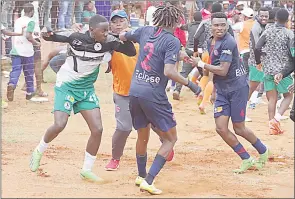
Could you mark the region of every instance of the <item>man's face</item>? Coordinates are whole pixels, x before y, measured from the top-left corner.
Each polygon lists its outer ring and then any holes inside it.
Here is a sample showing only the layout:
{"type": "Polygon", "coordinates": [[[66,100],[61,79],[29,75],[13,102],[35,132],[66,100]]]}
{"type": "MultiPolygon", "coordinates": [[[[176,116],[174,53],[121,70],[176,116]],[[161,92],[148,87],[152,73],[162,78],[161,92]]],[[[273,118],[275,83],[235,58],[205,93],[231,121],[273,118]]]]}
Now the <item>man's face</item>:
{"type": "Polygon", "coordinates": [[[31,19],[34,15],[34,10],[33,10],[29,13],[29,17],[31,17],[31,19]]]}
{"type": "Polygon", "coordinates": [[[128,20],[125,18],[123,18],[116,16],[114,17],[113,17],[110,23],[111,32],[118,35],[121,31],[127,28],[128,28],[128,20]]]}
{"type": "Polygon", "coordinates": [[[260,11],[258,16],[258,20],[259,18],[260,23],[264,25],[268,23],[269,16],[269,12],[267,11],[260,11]]]}
{"type": "Polygon", "coordinates": [[[90,27],[90,29],[89,29],[94,38],[96,42],[104,42],[106,39],[108,34],[109,28],[109,23],[107,22],[103,22],[101,23],[95,28],[90,27]]]}
{"type": "Polygon", "coordinates": [[[228,26],[227,21],[225,18],[213,18],[211,23],[212,25],[212,32],[213,36],[217,38],[221,38],[226,34],[228,26]]]}

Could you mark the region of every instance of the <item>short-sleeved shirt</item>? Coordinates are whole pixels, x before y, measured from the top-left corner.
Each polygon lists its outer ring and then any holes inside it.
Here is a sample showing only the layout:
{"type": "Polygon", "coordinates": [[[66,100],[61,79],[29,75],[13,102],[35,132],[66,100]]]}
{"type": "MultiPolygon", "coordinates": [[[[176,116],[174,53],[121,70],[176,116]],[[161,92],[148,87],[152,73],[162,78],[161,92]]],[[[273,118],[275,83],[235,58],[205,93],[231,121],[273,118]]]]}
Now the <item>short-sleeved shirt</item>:
{"type": "Polygon", "coordinates": [[[227,32],[226,35],[221,39],[216,41],[214,46],[211,47],[211,41],[209,42],[208,49],[210,53],[211,64],[216,66],[220,65],[220,62],[231,62],[228,72],[226,76],[220,76],[215,74],[213,80],[215,86],[217,90],[217,92],[226,93],[232,92],[237,90],[249,84],[248,83],[246,74],[247,74],[245,67],[244,67],[240,58],[238,49],[237,44],[234,38],[227,32]]]}
{"type": "Polygon", "coordinates": [[[135,71],[132,78],[131,84],[130,91],[129,95],[141,98],[157,103],[163,104],[168,103],[168,100],[165,89],[167,85],[168,79],[164,74],[164,68],[165,64],[176,64],[181,46],[179,40],[171,33],[161,28],[149,26],[146,26],[126,33],[126,38],[131,41],[139,43],[140,46],[139,55],[136,66],[135,71]]]}
{"type": "Polygon", "coordinates": [[[82,14],[83,24],[88,24],[88,22],[84,22],[84,18],[90,18],[95,15],[96,15],[96,13],[92,11],[84,10],[82,14]]]}
{"type": "MultiPolygon", "coordinates": [[[[12,55],[27,57],[30,57],[34,55],[34,50],[33,45],[26,37],[24,32],[24,35],[14,37],[13,42],[12,49],[10,53],[12,55]]],[[[35,29],[35,22],[30,18],[26,16],[25,16],[18,18],[15,22],[14,28],[14,32],[19,33],[21,33],[24,26],[25,28],[25,32],[33,33],[35,29]]]]}

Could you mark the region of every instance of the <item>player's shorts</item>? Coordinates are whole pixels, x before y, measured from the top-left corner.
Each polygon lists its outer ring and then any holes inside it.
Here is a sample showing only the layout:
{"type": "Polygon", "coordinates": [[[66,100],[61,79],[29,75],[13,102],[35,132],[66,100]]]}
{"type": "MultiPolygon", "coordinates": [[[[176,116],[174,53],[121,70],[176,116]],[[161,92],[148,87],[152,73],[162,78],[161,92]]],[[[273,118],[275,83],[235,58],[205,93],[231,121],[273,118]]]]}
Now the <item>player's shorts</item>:
{"type": "Polygon", "coordinates": [[[71,115],[71,111],[73,110],[75,115],[76,114],[83,110],[91,110],[96,108],[100,108],[99,104],[99,100],[95,93],[94,89],[86,91],[72,91],[66,90],[56,87],[54,89],[55,94],[54,103],[54,111],[59,111],[67,113],[69,115],[71,115]]]}
{"type": "Polygon", "coordinates": [[[172,128],[176,126],[176,122],[172,111],[172,107],[168,100],[166,104],[160,104],[146,100],[145,99],[132,96],[130,96],[130,110],[132,119],[132,123],[135,130],[139,130],[138,129],[147,127],[148,124],[151,124],[163,132],[167,132],[172,128]]]}
{"type": "Polygon", "coordinates": [[[278,83],[280,84],[276,84],[274,80],[274,76],[270,75],[265,75],[264,80],[264,87],[265,91],[268,91],[275,90],[280,93],[288,93],[288,87],[293,84],[293,77],[292,79],[291,75],[284,78],[278,83]]]}
{"type": "Polygon", "coordinates": [[[249,91],[249,87],[248,85],[244,87],[235,91],[228,93],[221,93],[217,91],[216,96],[216,100],[214,104],[214,118],[217,118],[221,116],[230,116],[233,123],[237,123],[245,121],[246,109],[249,91]]]}
{"type": "Polygon", "coordinates": [[[263,82],[264,78],[264,72],[259,70],[254,66],[252,65],[253,66],[249,66],[249,79],[250,81],[259,82],[263,82]]]}

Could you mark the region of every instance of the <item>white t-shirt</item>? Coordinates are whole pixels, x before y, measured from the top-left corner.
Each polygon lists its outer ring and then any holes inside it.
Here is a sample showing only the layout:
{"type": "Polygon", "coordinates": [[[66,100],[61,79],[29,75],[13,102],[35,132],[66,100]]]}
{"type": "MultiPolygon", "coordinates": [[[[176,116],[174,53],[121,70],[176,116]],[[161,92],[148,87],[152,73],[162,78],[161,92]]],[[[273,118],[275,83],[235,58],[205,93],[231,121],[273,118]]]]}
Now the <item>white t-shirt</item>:
{"type": "Polygon", "coordinates": [[[15,21],[14,28],[14,32],[18,33],[22,33],[22,32],[23,27],[26,27],[22,36],[15,36],[13,40],[12,50],[11,50],[10,54],[12,55],[16,55],[26,57],[30,57],[34,55],[34,53],[33,44],[29,41],[27,40],[26,36],[26,32],[34,32],[35,26],[35,22],[30,18],[26,16],[24,16],[19,18],[15,21]]]}
{"type": "MultiPolygon", "coordinates": [[[[39,22],[39,10],[38,12],[39,2],[37,1],[33,1],[32,4],[34,7],[34,14],[32,18],[32,19],[35,23],[35,27],[34,31],[33,36],[34,39],[39,38],[40,38],[41,35],[40,34],[41,32],[39,22]]],[[[24,16],[24,10],[22,10],[21,15],[22,16],[24,16]]]]}
{"type": "Polygon", "coordinates": [[[154,25],[153,22],[153,14],[156,10],[157,8],[155,6],[151,6],[147,9],[146,14],[146,22],[150,22],[149,23],[150,26],[154,25]]]}

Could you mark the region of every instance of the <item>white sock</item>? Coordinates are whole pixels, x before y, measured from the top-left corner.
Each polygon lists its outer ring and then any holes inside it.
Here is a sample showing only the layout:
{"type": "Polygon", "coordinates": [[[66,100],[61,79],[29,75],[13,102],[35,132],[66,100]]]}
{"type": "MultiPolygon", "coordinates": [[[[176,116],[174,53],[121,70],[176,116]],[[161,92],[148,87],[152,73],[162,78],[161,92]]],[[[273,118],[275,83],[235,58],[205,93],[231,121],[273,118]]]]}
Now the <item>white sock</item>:
{"type": "Polygon", "coordinates": [[[84,162],[82,170],[87,171],[91,171],[93,166],[96,159],[96,156],[93,156],[86,151],[85,150],[85,155],[84,162]]]}
{"type": "Polygon", "coordinates": [[[37,148],[40,153],[42,153],[47,149],[48,145],[49,144],[44,142],[44,138],[43,136],[37,148]]]}
{"type": "Polygon", "coordinates": [[[278,113],[276,113],[274,117],[276,121],[277,120],[279,122],[282,116],[278,113]]]}
{"type": "Polygon", "coordinates": [[[256,103],[257,101],[258,91],[255,90],[252,94],[250,98],[250,102],[252,103],[256,103]]]}

